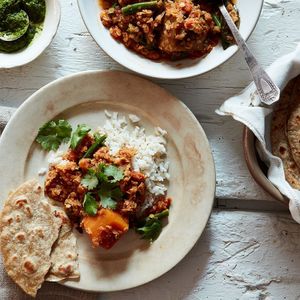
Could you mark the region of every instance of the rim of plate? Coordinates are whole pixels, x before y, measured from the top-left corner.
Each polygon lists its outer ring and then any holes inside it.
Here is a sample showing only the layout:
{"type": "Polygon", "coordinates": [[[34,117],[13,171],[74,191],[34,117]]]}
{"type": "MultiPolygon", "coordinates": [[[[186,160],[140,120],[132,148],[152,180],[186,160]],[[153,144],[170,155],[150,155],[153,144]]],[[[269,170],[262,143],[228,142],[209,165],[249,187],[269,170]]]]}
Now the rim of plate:
{"type": "MultiPolygon", "coordinates": [[[[175,259],[171,259],[166,265],[168,267],[160,267],[159,271],[154,273],[150,276],[143,280],[137,278],[134,283],[129,283],[125,286],[109,288],[105,289],[106,288],[87,288],[80,286],[74,281],[64,282],[62,284],[76,289],[101,292],[116,291],[131,288],[145,284],[159,277],[169,271],[183,259],[187,255],[197,242],[204,230],[211,213],[215,196],[216,176],[214,161],[209,143],[206,135],[201,125],[193,114],[184,103],[156,84],[144,78],[126,72],[118,71],[99,70],[97,71],[85,71],[66,76],[56,80],[48,84],[41,88],[28,98],[17,110],[13,115],[11,119],[8,123],[3,132],[0,141],[0,152],[2,151],[7,140],[12,139],[11,131],[15,129],[15,124],[20,117],[22,122],[27,119],[24,113],[29,113],[28,109],[30,110],[43,94],[48,92],[62,84],[66,81],[68,83],[73,79],[77,80],[83,76],[96,76],[98,81],[98,77],[105,76],[112,74],[117,74],[117,76],[125,76],[130,80],[137,80],[142,81],[146,84],[162,91],[166,96],[170,96],[171,100],[167,101],[177,101],[177,102],[187,114],[188,118],[196,129],[203,148],[202,151],[205,151],[207,159],[205,163],[207,176],[209,180],[205,193],[209,195],[208,199],[206,199],[203,205],[204,212],[197,224],[198,225],[197,230],[194,230],[189,238],[189,243],[184,245],[175,256],[175,259]]],[[[68,109],[72,108],[74,105],[69,105],[65,109],[59,108],[55,115],[57,115],[68,109]]],[[[50,100],[43,100],[43,105],[50,100]]],[[[2,166],[5,163],[1,162],[2,166]]]]}
{"type": "MultiPolygon", "coordinates": [[[[99,44],[93,34],[91,33],[92,31],[85,17],[83,7],[83,0],[77,0],[77,4],[83,21],[90,34],[98,46],[108,55],[114,60],[124,67],[141,75],[146,76],[151,78],[164,79],[182,79],[194,77],[205,74],[215,69],[223,64],[229,60],[239,49],[235,44],[223,51],[223,58],[219,62],[215,62],[212,66],[207,68],[203,72],[196,69],[189,74],[183,75],[178,69],[176,75],[162,75],[157,72],[148,72],[147,67],[142,70],[134,64],[127,63],[127,61],[121,59],[119,53],[113,53],[105,43],[99,44]]],[[[251,29],[247,33],[243,38],[247,41],[255,29],[258,22],[263,8],[264,0],[260,0],[260,6],[255,15],[255,21],[251,29]]],[[[138,54],[126,48],[126,50],[139,57],[143,58],[138,54]]],[[[181,60],[177,62],[179,63],[182,61],[191,61],[189,60],[181,60]]],[[[162,63],[160,62],[154,62],[150,60],[152,64],[153,63],[162,63]]],[[[201,60],[207,58],[203,57],[201,60]]],[[[209,53],[207,56],[211,55],[209,53]]],[[[110,36],[112,40],[113,38],[110,36]]],[[[122,44],[124,48],[125,46],[122,44]]]]}
{"type": "Polygon", "coordinates": [[[46,0],[46,14],[45,18],[42,32],[38,34],[33,40],[27,47],[16,52],[10,53],[0,52],[0,69],[9,69],[22,66],[28,64],[40,56],[52,42],[55,36],[59,26],[61,17],[61,6],[59,0],[46,0]],[[50,12],[47,8],[51,7],[50,12]],[[8,57],[11,59],[4,59],[8,57]]]}

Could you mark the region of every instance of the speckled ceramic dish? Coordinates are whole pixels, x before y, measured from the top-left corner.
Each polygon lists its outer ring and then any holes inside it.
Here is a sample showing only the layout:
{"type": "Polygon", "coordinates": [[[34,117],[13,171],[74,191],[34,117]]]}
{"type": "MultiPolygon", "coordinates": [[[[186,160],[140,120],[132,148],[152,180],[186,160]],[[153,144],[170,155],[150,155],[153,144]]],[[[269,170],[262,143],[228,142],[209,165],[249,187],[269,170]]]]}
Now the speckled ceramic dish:
{"type": "MultiPolygon", "coordinates": [[[[128,232],[111,250],[93,249],[87,236],[78,234],[79,258],[81,277],[79,281],[73,281],[62,283],[68,286],[80,289],[94,291],[114,291],[138,286],[158,277],[172,268],[188,253],[203,232],[212,208],[215,190],[215,171],[213,159],[206,135],[195,117],[183,103],[158,86],[146,80],[127,73],[108,71],[92,71],[80,73],[57,80],[42,88],[25,101],[13,116],[2,134],[0,144],[0,168],[6,171],[0,182],[0,199],[5,199],[10,190],[29,178],[37,178],[40,167],[47,167],[45,154],[34,141],[39,127],[46,122],[57,116],[67,119],[72,125],[84,122],[93,128],[103,124],[105,119],[104,110],[117,111],[123,114],[133,113],[141,118],[141,124],[148,132],[152,131],[154,126],[159,126],[168,132],[168,158],[170,162],[170,180],[168,194],[173,200],[168,221],[158,239],[151,245],[143,240],[133,231],[128,232]]],[[[41,184],[44,179],[40,178],[41,184]]]]}
{"type": "MultiPolygon", "coordinates": [[[[219,45],[212,50],[210,54],[200,59],[186,59],[172,62],[162,61],[152,61],[141,56],[128,49],[122,44],[113,39],[108,30],[103,25],[100,19],[101,8],[98,0],[77,0],[82,17],[90,33],[98,45],[110,56],[119,63],[131,70],[146,76],[165,79],[177,79],[190,77],[202,74],[211,70],[217,67],[226,61],[236,53],[238,49],[237,45],[230,47],[225,50],[219,45]]],[[[263,0],[257,0],[253,1],[245,0],[238,0],[237,6],[239,11],[241,20],[240,31],[243,38],[247,39],[254,29],[259,18],[263,4],[263,0]]]]}
{"type": "Polygon", "coordinates": [[[246,163],[251,174],[255,181],[268,193],[275,199],[288,207],[289,200],[279,192],[279,190],[275,187],[273,185],[268,179],[266,175],[267,168],[264,164],[260,159],[257,153],[255,146],[256,138],[249,128],[244,127],[243,139],[244,157],[245,156],[246,163]]]}
{"type": "Polygon", "coordinates": [[[55,35],[59,24],[60,20],[61,13],[59,0],[46,0],[46,14],[45,19],[43,25],[43,30],[35,36],[33,40],[29,45],[29,46],[17,52],[11,53],[6,53],[0,52],[0,69],[3,68],[3,69],[12,68],[24,65],[29,63],[38,57],[48,47],[55,35]]]}

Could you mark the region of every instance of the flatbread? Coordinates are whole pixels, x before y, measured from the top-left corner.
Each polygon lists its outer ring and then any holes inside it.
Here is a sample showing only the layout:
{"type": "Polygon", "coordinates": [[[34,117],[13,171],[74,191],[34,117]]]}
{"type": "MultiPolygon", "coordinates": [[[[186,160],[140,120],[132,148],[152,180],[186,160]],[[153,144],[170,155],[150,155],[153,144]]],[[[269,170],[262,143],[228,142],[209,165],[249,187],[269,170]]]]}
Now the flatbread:
{"type": "Polygon", "coordinates": [[[51,265],[51,260],[50,255],[52,246],[58,237],[60,228],[62,224],[62,219],[55,216],[51,206],[43,195],[43,190],[36,180],[31,180],[18,187],[15,192],[11,193],[5,203],[0,218],[0,247],[3,257],[4,265],[9,276],[28,294],[35,297],[37,292],[44,280],[45,276],[48,272],[51,265]]]}
{"type": "Polygon", "coordinates": [[[287,123],[290,113],[290,106],[292,102],[292,97],[293,90],[295,86],[295,80],[291,80],[282,93],[280,100],[274,108],[272,121],[271,128],[271,137],[272,153],[282,159],[286,179],[290,184],[293,188],[300,189],[300,172],[294,159],[292,155],[291,149],[288,140],[286,130],[287,132],[287,123]]]}
{"type": "Polygon", "coordinates": [[[56,242],[54,243],[51,254],[51,261],[52,265],[46,278],[46,281],[50,281],[54,282],[72,278],[72,279],[79,278],[80,275],[79,270],[78,256],[76,238],[72,231],[72,226],[69,219],[65,213],[63,209],[57,208],[56,207],[55,212],[56,216],[60,217],[62,221],[62,225],[60,231],[59,236],[56,242]]]}
{"type": "Polygon", "coordinates": [[[292,155],[298,167],[300,167],[300,76],[298,76],[295,80],[295,82],[293,90],[291,97],[290,114],[287,125],[287,134],[289,143],[291,150],[292,155]]]}

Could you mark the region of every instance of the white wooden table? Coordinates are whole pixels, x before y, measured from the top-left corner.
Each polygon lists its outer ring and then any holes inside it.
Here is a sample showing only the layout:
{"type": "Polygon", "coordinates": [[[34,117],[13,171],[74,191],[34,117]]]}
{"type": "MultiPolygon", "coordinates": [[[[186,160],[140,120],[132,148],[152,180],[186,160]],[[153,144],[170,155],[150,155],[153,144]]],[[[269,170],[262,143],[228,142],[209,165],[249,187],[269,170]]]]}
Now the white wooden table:
{"type": "MultiPolygon", "coordinates": [[[[132,299],[254,299],[300,299],[300,226],[293,222],[286,208],[275,202],[253,181],[246,167],[243,156],[241,140],[242,136],[242,126],[230,119],[217,116],[214,111],[224,100],[238,92],[251,81],[247,68],[240,54],[236,54],[232,59],[217,69],[200,77],[174,81],[154,80],[188,105],[204,128],[210,141],[216,165],[217,177],[216,205],[206,229],[199,241],[187,257],[172,270],[160,278],[144,286],[121,292],[101,294],[90,294],[70,290],[67,295],[64,287],[56,287],[55,299],[101,299],[105,300],[132,299]]],[[[27,66],[0,72],[0,106],[17,107],[36,90],[55,79],[79,71],[97,69],[123,69],[99,48],[88,33],[81,19],[75,0],[62,0],[62,20],[57,34],[51,46],[35,61],[27,66]]],[[[280,56],[293,50],[300,39],[300,0],[266,0],[261,18],[249,41],[250,47],[264,67],[268,65],[280,56]]],[[[39,299],[53,299],[53,285],[45,284],[39,294],[39,299]]],[[[17,289],[8,291],[7,299],[27,299],[17,289]]],[[[6,290],[9,282],[6,276],[0,275],[0,298],[6,290]]]]}

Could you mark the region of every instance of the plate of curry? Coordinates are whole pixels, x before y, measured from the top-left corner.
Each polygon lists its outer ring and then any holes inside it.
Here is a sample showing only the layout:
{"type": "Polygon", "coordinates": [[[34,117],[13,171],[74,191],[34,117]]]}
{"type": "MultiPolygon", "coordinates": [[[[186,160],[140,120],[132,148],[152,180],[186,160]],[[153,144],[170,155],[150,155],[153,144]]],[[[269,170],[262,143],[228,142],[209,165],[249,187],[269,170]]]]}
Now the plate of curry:
{"type": "MultiPolygon", "coordinates": [[[[66,286],[89,291],[115,291],[135,287],[148,282],[164,274],[176,265],[193,247],[202,233],[210,215],[215,195],[215,170],[212,154],[206,135],[196,118],[182,102],[155,84],[131,74],[115,71],[87,71],[62,78],[43,87],[26,100],[15,113],[2,134],[0,142],[0,168],[6,172],[0,183],[1,199],[5,198],[9,192],[22,183],[32,178],[38,178],[45,191],[46,196],[61,203],[74,225],[73,231],[77,237],[79,267],[81,275],[79,280],[61,282],[66,286]],[[98,143],[98,147],[89,150],[101,136],[95,134],[94,129],[105,124],[107,111],[116,112],[120,115],[138,116],[140,126],[144,128],[146,134],[154,136],[153,128],[159,127],[167,132],[167,142],[166,153],[169,163],[168,171],[170,175],[168,180],[167,193],[155,207],[151,207],[146,216],[161,213],[162,218],[168,208],[168,217],[160,219],[163,226],[159,235],[154,238],[150,242],[135,230],[136,224],[134,205],[145,200],[145,184],[149,186],[150,175],[144,176],[145,172],[133,172],[132,156],[137,155],[129,149],[123,149],[116,155],[108,155],[108,148],[98,143]],[[58,174],[61,170],[48,165],[47,154],[35,140],[40,133],[39,127],[53,120],[67,120],[73,129],[83,123],[91,129],[75,152],[68,146],[64,149],[63,158],[67,171],[64,175],[79,176],[82,184],[82,177],[87,176],[82,186],[69,186],[69,190],[64,186],[63,200],[56,192],[64,177],[58,174]],[[83,203],[84,217],[78,221],[74,206],[65,205],[66,198],[72,204],[77,198],[83,203]],[[98,228],[108,224],[112,227],[111,236],[93,234],[98,228]],[[98,203],[96,210],[89,198],[82,201],[88,193],[98,203]],[[39,171],[47,166],[47,172],[42,176],[38,176],[39,171]],[[68,206],[74,214],[74,220],[67,210],[68,206]],[[97,181],[93,176],[97,173],[97,181]]],[[[107,143],[113,148],[113,140],[109,140],[114,133],[114,127],[107,135],[107,143]]],[[[155,178],[153,186],[153,192],[162,187],[155,178]]],[[[151,146],[151,138],[147,147],[151,146]]],[[[73,179],[69,184],[77,182],[73,179]]]]}

